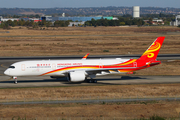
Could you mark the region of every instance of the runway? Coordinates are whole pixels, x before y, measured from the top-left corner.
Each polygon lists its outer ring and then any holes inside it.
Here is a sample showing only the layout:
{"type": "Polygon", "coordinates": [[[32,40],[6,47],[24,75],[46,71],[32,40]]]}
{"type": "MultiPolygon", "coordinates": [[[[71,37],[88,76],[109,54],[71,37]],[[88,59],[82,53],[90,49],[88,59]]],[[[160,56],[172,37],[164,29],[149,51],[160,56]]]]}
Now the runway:
{"type": "Polygon", "coordinates": [[[142,102],[155,101],[179,101],[180,99],[179,97],[157,97],[153,98],[154,97],[150,98],[122,98],[114,99],[116,98],[106,99],[98,99],[100,98],[94,99],[87,99],[71,100],[50,100],[46,101],[48,100],[34,101],[12,101],[0,102],[1,105],[18,105],[33,104],[60,104],[64,103],[62,104],[71,103],[100,103],[107,102],[105,103],[120,102],[139,102],[144,101],[142,102]]]}
{"type": "Polygon", "coordinates": [[[0,60],[0,88],[7,88],[26,87],[40,87],[65,86],[81,86],[100,85],[121,85],[140,84],[157,84],[161,83],[165,84],[170,83],[180,83],[180,76],[140,76],[126,75],[121,77],[120,75],[113,75],[97,77],[97,83],[89,83],[85,82],[79,83],[69,83],[66,78],[58,79],[52,79],[48,76],[34,77],[18,77],[18,84],[14,84],[14,81],[12,80],[8,80],[11,78],[3,74],[5,70],[10,65],[15,62],[19,61],[21,60],[0,60]]]}
{"type": "Polygon", "coordinates": [[[58,79],[51,79],[51,78],[47,76],[39,77],[18,77],[18,84],[14,84],[14,80],[2,81],[10,78],[6,76],[1,76],[0,88],[7,88],[26,87],[45,87],[62,86],[82,86],[101,85],[122,85],[141,84],[163,84],[176,83],[180,83],[180,76],[125,76],[115,75],[111,75],[109,76],[105,76],[97,77],[97,83],[89,83],[85,82],[79,83],[71,83],[66,80],[66,78],[58,79]]]}

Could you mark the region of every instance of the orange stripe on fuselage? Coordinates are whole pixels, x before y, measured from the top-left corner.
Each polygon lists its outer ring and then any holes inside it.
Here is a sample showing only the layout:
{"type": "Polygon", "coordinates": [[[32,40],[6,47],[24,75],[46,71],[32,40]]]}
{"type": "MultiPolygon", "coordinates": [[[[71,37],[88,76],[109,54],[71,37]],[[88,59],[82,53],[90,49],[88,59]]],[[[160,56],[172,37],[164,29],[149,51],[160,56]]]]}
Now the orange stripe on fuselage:
{"type": "Polygon", "coordinates": [[[101,66],[103,65],[99,66],[101,65],[93,65],[95,66],[90,65],[76,66],[67,67],[54,70],[43,74],[41,76],[53,73],[63,71],[71,70],[76,69],[74,70],[79,69],[93,69],[106,68],[110,68],[108,69],[113,68],[119,68],[120,66],[127,67],[128,70],[128,67],[131,67],[129,66],[124,66],[127,65],[131,64],[136,61],[136,59],[132,59],[130,60],[129,60],[123,63],[112,65],[107,65],[101,66]]]}

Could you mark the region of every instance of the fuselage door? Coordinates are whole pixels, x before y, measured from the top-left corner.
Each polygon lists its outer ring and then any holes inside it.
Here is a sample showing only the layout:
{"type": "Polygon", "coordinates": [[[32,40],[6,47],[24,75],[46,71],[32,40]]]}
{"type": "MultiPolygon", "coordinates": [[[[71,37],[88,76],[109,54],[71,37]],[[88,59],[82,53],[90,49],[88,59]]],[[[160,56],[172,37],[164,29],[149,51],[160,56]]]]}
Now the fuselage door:
{"type": "Polygon", "coordinates": [[[103,64],[101,63],[99,63],[99,68],[103,68],[103,64]]]}
{"type": "Polygon", "coordinates": [[[137,62],[135,62],[133,63],[134,67],[137,67],[137,62]]]}
{"type": "Polygon", "coordinates": [[[55,70],[56,68],[56,64],[54,62],[52,65],[52,69],[55,70]]]}
{"type": "Polygon", "coordinates": [[[21,70],[24,71],[25,71],[25,64],[22,64],[21,66],[21,70]]]}

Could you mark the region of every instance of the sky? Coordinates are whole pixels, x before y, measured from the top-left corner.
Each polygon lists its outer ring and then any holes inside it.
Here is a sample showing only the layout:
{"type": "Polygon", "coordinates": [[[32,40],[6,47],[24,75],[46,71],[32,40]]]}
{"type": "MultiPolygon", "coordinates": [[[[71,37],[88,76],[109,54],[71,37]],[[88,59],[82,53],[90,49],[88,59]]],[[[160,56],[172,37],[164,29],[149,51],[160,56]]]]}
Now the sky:
{"type": "Polygon", "coordinates": [[[61,8],[70,7],[76,8],[83,7],[101,7],[114,6],[119,7],[123,6],[128,7],[136,6],[145,7],[169,7],[180,8],[180,0],[0,0],[0,8],[52,8],[57,7],[61,8]]]}

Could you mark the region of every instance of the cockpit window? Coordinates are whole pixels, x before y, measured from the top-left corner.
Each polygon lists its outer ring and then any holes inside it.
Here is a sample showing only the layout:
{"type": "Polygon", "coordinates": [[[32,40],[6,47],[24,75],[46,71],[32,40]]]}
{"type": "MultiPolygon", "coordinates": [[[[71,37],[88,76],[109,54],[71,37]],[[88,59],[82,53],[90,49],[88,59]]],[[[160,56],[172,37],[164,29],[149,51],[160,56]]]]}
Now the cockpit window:
{"type": "Polygon", "coordinates": [[[14,70],[15,66],[9,66],[9,68],[13,68],[14,70]]]}

